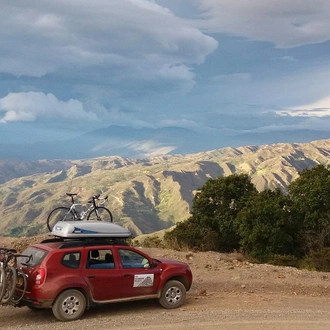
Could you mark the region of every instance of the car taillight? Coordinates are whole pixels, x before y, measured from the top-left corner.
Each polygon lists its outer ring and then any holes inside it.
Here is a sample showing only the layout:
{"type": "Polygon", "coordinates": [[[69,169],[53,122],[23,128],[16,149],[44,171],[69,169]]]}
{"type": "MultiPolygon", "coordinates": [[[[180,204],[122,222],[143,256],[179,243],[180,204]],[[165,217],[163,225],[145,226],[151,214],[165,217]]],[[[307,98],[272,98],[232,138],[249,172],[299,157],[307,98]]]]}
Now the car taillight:
{"type": "Polygon", "coordinates": [[[46,274],[46,273],[45,269],[41,268],[39,268],[37,272],[37,274],[35,280],[35,285],[40,285],[44,282],[46,274]]]}

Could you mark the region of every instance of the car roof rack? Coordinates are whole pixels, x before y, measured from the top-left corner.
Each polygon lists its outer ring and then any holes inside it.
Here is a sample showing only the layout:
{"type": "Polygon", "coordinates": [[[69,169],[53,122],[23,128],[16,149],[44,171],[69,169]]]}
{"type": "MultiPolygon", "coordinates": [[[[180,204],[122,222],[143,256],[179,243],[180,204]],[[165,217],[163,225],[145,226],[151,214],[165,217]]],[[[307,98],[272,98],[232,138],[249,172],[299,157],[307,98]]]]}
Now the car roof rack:
{"type": "Polygon", "coordinates": [[[107,238],[102,237],[92,238],[78,238],[76,239],[72,238],[68,238],[56,237],[54,238],[46,239],[40,242],[43,243],[63,243],[59,246],[60,250],[62,248],[67,248],[84,246],[103,245],[120,245],[129,246],[129,244],[123,240],[122,239],[105,237],[107,238]]]}

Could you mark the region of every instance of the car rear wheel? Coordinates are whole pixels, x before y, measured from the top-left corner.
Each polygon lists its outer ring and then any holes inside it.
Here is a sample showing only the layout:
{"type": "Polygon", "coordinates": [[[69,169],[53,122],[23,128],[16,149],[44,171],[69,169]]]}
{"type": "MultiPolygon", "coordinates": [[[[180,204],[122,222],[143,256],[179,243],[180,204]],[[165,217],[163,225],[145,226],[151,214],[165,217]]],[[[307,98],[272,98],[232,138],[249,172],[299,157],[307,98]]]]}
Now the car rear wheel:
{"type": "Polygon", "coordinates": [[[54,315],[58,320],[63,321],[71,321],[79,319],[83,314],[86,308],[86,299],[84,295],[79,291],[74,289],[70,289],[61,293],[56,299],[53,305],[52,310],[54,315]]]}
{"type": "Polygon", "coordinates": [[[159,300],[160,303],[164,308],[171,309],[179,307],[184,303],[186,295],[186,288],[180,281],[172,280],[166,283],[163,288],[161,292],[161,294],[159,300]]]}

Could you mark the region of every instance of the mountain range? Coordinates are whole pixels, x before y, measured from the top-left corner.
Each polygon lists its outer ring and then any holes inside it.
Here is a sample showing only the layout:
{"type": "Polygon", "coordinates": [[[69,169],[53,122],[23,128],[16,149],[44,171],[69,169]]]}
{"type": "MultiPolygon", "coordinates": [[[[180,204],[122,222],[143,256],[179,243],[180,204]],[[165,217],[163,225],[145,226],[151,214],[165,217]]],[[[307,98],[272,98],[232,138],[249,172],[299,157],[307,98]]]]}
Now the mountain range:
{"type": "Polygon", "coordinates": [[[129,229],[136,235],[146,234],[169,228],[179,222],[184,221],[189,217],[194,195],[197,189],[201,188],[208,179],[238,173],[247,173],[258,190],[279,188],[286,191],[289,184],[298,177],[300,171],[318,164],[330,165],[330,139],[301,143],[281,143],[258,146],[253,145],[234,148],[230,147],[196,153],[159,156],[147,158],[130,158],[111,156],[71,160],[42,160],[26,161],[7,159],[0,159],[0,214],[1,218],[0,229],[2,235],[17,236],[29,236],[45,232],[47,215],[55,206],[70,204],[66,192],[77,193],[81,202],[85,203],[90,196],[98,193],[109,197],[108,207],[114,215],[114,221],[129,229]]]}
{"type": "Polygon", "coordinates": [[[108,127],[91,131],[69,139],[59,135],[55,140],[47,141],[42,135],[38,141],[31,142],[26,134],[22,133],[22,138],[16,136],[14,141],[3,138],[0,130],[0,159],[15,159],[29,161],[43,159],[53,160],[58,159],[82,159],[106,156],[118,156],[133,158],[147,158],[164,155],[187,154],[202,152],[215,149],[223,148],[228,146],[237,147],[244,145],[256,145],[286,142],[296,142],[305,143],[310,141],[330,138],[330,131],[324,131],[302,130],[269,132],[265,133],[248,131],[238,132],[228,129],[221,133],[212,131],[200,133],[192,129],[174,127],[152,128],[134,128],[126,126],[117,126],[113,125],[108,127]]]}

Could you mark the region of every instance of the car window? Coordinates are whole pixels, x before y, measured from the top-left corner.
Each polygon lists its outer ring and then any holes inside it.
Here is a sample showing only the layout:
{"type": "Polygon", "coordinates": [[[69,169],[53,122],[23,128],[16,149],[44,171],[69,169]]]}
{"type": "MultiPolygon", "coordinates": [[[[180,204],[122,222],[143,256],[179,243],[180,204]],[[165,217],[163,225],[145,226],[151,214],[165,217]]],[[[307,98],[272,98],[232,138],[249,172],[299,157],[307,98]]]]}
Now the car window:
{"type": "Polygon", "coordinates": [[[66,267],[71,268],[78,268],[80,263],[81,254],[78,252],[70,252],[72,253],[67,253],[63,255],[61,263],[63,265],[66,267]]]}
{"type": "Polygon", "coordinates": [[[47,251],[43,250],[33,247],[29,247],[23,251],[22,254],[23,255],[30,256],[30,258],[28,257],[18,257],[17,260],[18,265],[27,265],[33,267],[40,264],[45,257],[48,253],[47,251]]]}
{"type": "Polygon", "coordinates": [[[88,259],[87,263],[86,268],[95,269],[111,269],[115,268],[115,264],[113,256],[113,253],[111,249],[92,249],[88,251],[88,259]]]}
{"type": "Polygon", "coordinates": [[[118,251],[120,256],[123,268],[149,268],[150,266],[149,260],[143,255],[134,251],[126,249],[119,249],[118,251]]]}

